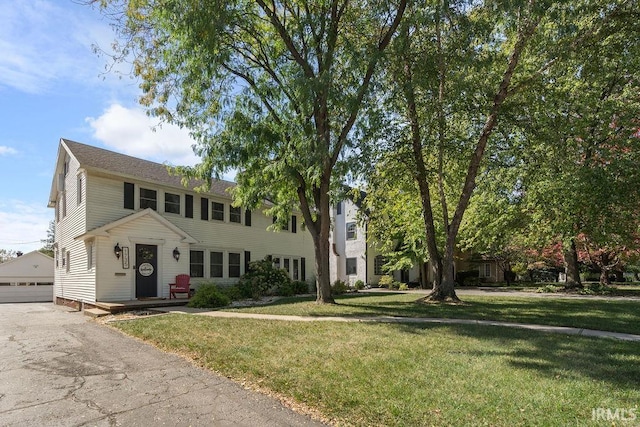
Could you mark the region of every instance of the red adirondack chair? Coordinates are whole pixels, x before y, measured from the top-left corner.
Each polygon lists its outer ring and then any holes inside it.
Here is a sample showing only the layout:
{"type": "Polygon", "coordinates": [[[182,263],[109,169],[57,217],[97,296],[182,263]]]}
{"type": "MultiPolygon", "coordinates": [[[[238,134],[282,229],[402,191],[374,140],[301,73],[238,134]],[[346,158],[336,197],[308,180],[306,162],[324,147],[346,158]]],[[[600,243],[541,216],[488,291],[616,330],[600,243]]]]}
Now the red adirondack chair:
{"type": "Polygon", "coordinates": [[[175,283],[169,283],[170,289],[170,298],[177,298],[175,293],[186,293],[188,298],[190,298],[190,275],[186,274],[178,274],[175,279],[175,283]]]}

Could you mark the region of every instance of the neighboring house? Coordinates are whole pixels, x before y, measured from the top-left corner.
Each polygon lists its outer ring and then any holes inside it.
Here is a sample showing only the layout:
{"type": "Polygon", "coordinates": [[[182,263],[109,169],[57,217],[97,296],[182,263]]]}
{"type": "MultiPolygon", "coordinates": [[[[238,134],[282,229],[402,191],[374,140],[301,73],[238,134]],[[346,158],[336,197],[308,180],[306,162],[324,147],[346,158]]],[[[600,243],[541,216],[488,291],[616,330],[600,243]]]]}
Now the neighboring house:
{"type": "Polygon", "coordinates": [[[50,257],[37,251],[34,251],[0,264],[0,302],[45,302],[53,300],[54,264],[54,260],[50,257]]]}
{"type": "MultiPolygon", "coordinates": [[[[386,258],[378,252],[375,247],[367,242],[367,234],[366,223],[363,227],[359,222],[358,211],[362,208],[360,200],[345,199],[334,206],[331,213],[333,226],[330,241],[330,279],[332,283],[339,279],[352,286],[359,280],[368,285],[377,285],[381,277],[386,274],[382,268],[386,262],[386,258]]],[[[419,269],[415,267],[411,269],[393,272],[394,279],[405,283],[413,281],[419,281],[419,269]]],[[[362,192],[360,196],[361,200],[365,196],[362,192]]]]}
{"type": "Polygon", "coordinates": [[[219,284],[233,284],[247,269],[250,261],[262,259],[269,255],[288,271],[292,279],[311,282],[314,251],[311,236],[302,230],[298,214],[290,218],[288,230],[273,232],[266,229],[273,221],[259,210],[246,210],[234,207],[228,190],[236,184],[214,179],[209,192],[199,193],[193,189],[201,182],[183,187],[180,177],[169,175],[164,165],[67,140],[61,138],[48,206],[55,209],[55,273],[54,296],[58,304],[75,303],[82,306],[95,303],[169,297],[169,285],[178,274],[189,273],[192,285],[208,282],[219,284]]]}
{"type": "MultiPolygon", "coordinates": [[[[337,280],[341,280],[352,286],[359,280],[368,285],[376,286],[382,276],[389,274],[383,271],[383,267],[387,262],[386,258],[377,251],[375,247],[367,242],[367,234],[366,223],[362,226],[358,213],[362,206],[360,202],[367,194],[361,192],[360,200],[346,199],[336,204],[332,210],[332,231],[330,239],[330,279],[332,283],[337,280]]],[[[454,273],[473,270],[478,271],[479,283],[503,281],[503,271],[494,259],[473,257],[468,253],[458,253],[454,262],[454,273]]],[[[410,269],[391,272],[395,281],[403,283],[417,283],[421,282],[420,270],[418,266],[414,266],[410,269]]],[[[430,285],[433,279],[431,268],[427,268],[427,278],[426,282],[430,285]]]]}

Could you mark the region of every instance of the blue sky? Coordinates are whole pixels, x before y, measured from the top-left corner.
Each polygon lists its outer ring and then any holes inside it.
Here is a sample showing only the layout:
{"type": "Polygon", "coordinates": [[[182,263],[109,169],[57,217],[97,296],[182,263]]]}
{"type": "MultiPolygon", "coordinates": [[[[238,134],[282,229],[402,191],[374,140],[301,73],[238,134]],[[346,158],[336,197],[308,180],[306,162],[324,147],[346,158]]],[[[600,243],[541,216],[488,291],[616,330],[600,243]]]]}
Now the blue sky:
{"type": "Polygon", "coordinates": [[[0,0],[0,196],[0,248],[26,252],[40,248],[50,221],[54,215],[53,210],[46,207],[60,138],[66,138],[154,161],[176,164],[194,164],[197,160],[191,149],[192,142],[186,131],[165,124],[154,132],[159,120],[148,117],[136,101],[140,93],[137,81],[127,75],[128,68],[122,65],[119,72],[104,73],[109,59],[94,54],[92,45],[108,50],[116,37],[111,28],[95,8],[78,4],[71,0],[0,0]]]}

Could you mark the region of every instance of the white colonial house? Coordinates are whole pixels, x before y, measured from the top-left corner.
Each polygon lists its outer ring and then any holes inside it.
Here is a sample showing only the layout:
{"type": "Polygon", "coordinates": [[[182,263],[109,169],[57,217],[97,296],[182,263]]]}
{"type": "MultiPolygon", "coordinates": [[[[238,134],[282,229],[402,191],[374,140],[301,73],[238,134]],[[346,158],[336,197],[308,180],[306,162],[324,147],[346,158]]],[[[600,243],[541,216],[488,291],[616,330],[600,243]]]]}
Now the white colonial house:
{"type": "Polygon", "coordinates": [[[292,279],[312,282],[313,244],[309,232],[303,232],[299,214],[291,216],[287,230],[277,232],[266,230],[274,221],[260,210],[245,210],[233,206],[228,190],[236,184],[220,180],[212,182],[211,190],[203,194],[195,191],[196,182],[186,188],[179,177],[170,175],[163,165],[61,138],[48,206],[55,209],[55,267],[54,296],[58,304],[76,303],[82,306],[102,302],[128,301],[140,299],[169,297],[169,286],[178,274],[190,274],[192,288],[205,281],[223,285],[235,283],[247,269],[249,262],[271,256],[276,263],[288,271],[292,279]]]}
{"type": "Polygon", "coordinates": [[[53,300],[54,264],[54,260],[50,257],[37,251],[33,251],[13,259],[0,264],[0,302],[47,302],[53,300]]]}

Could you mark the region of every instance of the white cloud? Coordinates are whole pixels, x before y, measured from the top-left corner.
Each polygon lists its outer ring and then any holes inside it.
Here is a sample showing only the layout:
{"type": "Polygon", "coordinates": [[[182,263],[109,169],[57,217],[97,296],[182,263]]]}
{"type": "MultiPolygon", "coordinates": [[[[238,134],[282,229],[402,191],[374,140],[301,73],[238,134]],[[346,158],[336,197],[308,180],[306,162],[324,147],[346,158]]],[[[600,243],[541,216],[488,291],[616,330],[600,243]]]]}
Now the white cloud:
{"type": "Polygon", "coordinates": [[[116,151],[137,157],[160,162],[167,162],[173,165],[193,165],[200,160],[193,152],[191,147],[195,143],[190,137],[187,130],[165,123],[158,127],[158,120],[147,116],[141,108],[127,108],[119,104],[113,104],[98,118],[88,117],[86,120],[93,130],[93,137],[116,151]]]}
{"type": "Polygon", "coordinates": [[[10,147],[4,146],[0,146],[0,156],[3,155],[8,155],[17,154],[17,150],[14,149],[10,147]]]}
{"type": "Polygon", "coordinates": [[[100,13],[94,8],[67,1],[36,0],[34,1],[3,1],[0,19],[0,87],[5,86],[29,93],[41,93],[50,89],[57,82],[63,84],[71,82],[92,86],[100,83],[104,85],[103,76],[109,81],[118,80],[113,73],[102,76],[108,59],[95,55],[91,46],[95,44],[107,49],[115,38],[115,34],[107,22],[102,21],[100,13]]]}
{"type": "Polygon", "coordinates": [[[50,220],[53,220],[53,210],[42,206],[42,204],[27,204],[18,200],[10,200],[0,204],[0,248],[21,251],[25,253],[41,248],[43,245],[40,240],[46,239],[50,220]]]}

